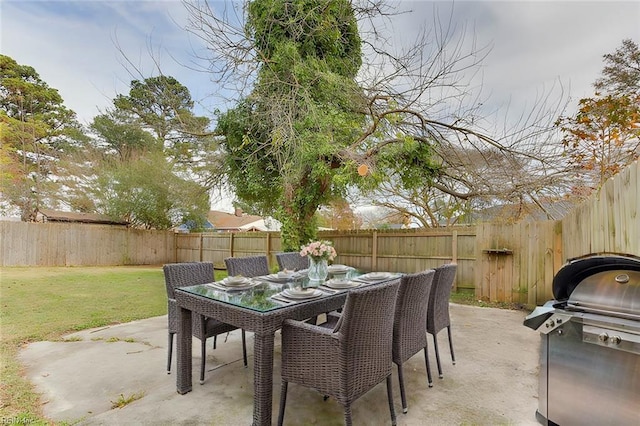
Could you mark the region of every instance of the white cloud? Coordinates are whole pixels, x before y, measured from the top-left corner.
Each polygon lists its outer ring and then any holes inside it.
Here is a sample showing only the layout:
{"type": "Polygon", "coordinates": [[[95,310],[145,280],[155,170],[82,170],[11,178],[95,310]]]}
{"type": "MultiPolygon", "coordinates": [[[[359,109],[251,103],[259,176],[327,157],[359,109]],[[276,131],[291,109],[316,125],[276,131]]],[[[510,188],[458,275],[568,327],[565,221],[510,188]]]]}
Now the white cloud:
{"type": "Polygon", "coordinates": [[[185,15],[182,4],[177,1],[101,1],[97,2],[63,1],[4,1],[2,13],[2,53],[11,57],[21,64],[34,67],[44,81],[52,87],[58,89],[68,107],[76,111],[82,122],[88,122],[102,109],[110,106],[112,100],[117,94],[126,93],[131,80],[160,74],[151,57],[156,58],[164,74],[172,75],[191,89],[193,98],[205,96],[200,89],[206,77],[188,70],[175,60],[185,63],[191,60],[188,47],[191,41],[188,33],[171,19],[184,20],[185,15]],[[132,63],[126,64],[125,57],[132,63]],[[139,70],[142,75],[134,74],[139,70]]]}
{"type": "MultiPolygon", "coordinates": [[[[123,58],[116,47],[116,42],[143,74],[140,78],[159,74],[151,60],[149,49],[158,57],[164,74],[172,75],[189,88],[194,99],[204,101],[209,107],[213,101],[207,97],[216,92],[207,75],[193,71],[182,65],[193,62],[192,47],[201,48],[198,40],[183,29],[187,22],[186,11],[179,0],[118,1],[3,0],[1,15],[1,51],[22,64],[32,66],[50,86],[58,89],[69,107],[77,112],[82,121],[87,122],[102,109],[108,107],[116,94],[126,93],[131,77],[123,65],[123,58]]],[[[411,12],[395,17],[390,30],[396,39],[411,40],[423,25],[433,26],[433,13],[438,15],[441,23],[446,26],[450,13],[456,29],[468,28],[468,42],[475,35],[477,46],[492,45],[492,51],[483,63],[484,91],[496,103],[505,103],[511,99],[513,109],[532,104],[537,93],[546,90],[559,81],[567,88],[571,86],[571,94],[575,100],[592,94],[592,84],[602,69],[602,55],[614,51],[625,37],[640,41],[640,2],[586,1],[549,2],[531,1],[477,1],[455,2],[402,1],[393,4],[411,12]]]]}
{"type": "MultiPolygon", "coordinates": [[[[0,52],[13,58],[20,64],[32,66],[51,87],[58,89],[68,107],[76,111],[82,123],[89,123],[98,112],[110,106],[113,98],[128,91],[130,80],[159,75],[148,50],[158,59],[163,73],[174,77],[190,89],[193,99],[205,105],[197,112],[203,114],[214,109],[216,89],[205,75],[183,66],[193,62],[192,49],[202,49],[198,39],[184,31],[187,20],[186,12],[180,0],[0,0],[0,52]],[[131,65],[125,67],[116,43],[143,75],[130,75],[131,65]]],[[[572,97],[574,106],[579,98],[593,95],[592,84],[603,68],[602,55],[614,52],[626,37],[640,42],[640,2],[588,1],[476,1],[401,1],[394,4],[408,13],[397,16],[387,30],[396,41],[413,41],[422,26],[432,29],[435,13],[442,25],[447,25],[450,15],[456,31],[466,28],[469,42],[475,37],[477,46],[493,46],[482,66],[483,93],[490,95],[493,106],[511,103],[512,114],[518,115],[523,108],[532,106],[538,96],[560,82],[572,97]]],[[[232,210],[228,194],[222,193],[214,195],[214,205],[219,209],[232,210]]],[[[215,7],[223,4],[213,1],[215,7]]]]}

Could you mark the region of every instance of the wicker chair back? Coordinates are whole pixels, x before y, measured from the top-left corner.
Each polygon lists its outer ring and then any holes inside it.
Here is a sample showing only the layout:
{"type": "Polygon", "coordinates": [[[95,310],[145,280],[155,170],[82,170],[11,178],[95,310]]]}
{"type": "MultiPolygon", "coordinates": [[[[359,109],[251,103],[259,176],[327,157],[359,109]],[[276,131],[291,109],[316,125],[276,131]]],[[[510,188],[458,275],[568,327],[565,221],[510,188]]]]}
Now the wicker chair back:
{"type": "Polygon", "coordinates": [[[300,256],[299,252],[284,252],[282,253],[277,253],[276,258],[279,268],[281,271],[286,269],[296,271],[305,269],[309,268],[309,261],[307,257],[300,256]]]}
{"type": "Polygon", "coordinates": [[[224,259],[227,270],[229,276],[234,276],[238,275],[246,277],[251,277],[267,275],[270,273],[267,256],[263,255],[258,256],[240,257],[233,257],[224,259]]]}

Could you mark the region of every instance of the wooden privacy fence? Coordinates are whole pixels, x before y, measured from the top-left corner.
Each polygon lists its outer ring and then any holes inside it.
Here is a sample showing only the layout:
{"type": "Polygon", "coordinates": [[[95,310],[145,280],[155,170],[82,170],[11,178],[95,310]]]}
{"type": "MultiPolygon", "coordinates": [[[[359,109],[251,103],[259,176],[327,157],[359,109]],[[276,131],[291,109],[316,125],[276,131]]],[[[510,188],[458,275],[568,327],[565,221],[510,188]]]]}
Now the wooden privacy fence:
{"type": "MultiPolygon", "coordinates": [[[[350,265],[366,271],[379,270],[411,273],[453,262],[458,265],[454,290],[474,290],[477,299],[531,305],[544,303],[552,297],[551,286],[554,274],[563,265],[561,223],[554,221],[546,221],[508,225],[486,224],[475,226],[421,230],[381,231],[369,230],[347,231],[321,231],[317,238],[332,241],[338,253],[337,262],[350,265]]],[[[268,254],[272,266],[276,266],[275,255],[281,248],[279,233],[244,233],[181,234],[176,236],[177,257],[179,261],[211,261],[217,268],[224,269],[224,258],[268,254]]]]}
{"type": "Polygon", "coordinates": [[[114,226],[70,223],[33,223],[0,221],[0,266],[93,266],[126,265],[161,264],[175,261],[175,236],[174,232],[142,230],[114,226]]]}
{"type": "MultiPolygon", "coordinates": [[[[640,197],[638,161],[605,183],[600,192],[559,221],[526,222],[515,224],[482,224],[475,226],[421,230],[379,231],[375,230],[347,231],[322,231],[318,238],[332,240],[339,255],[338,262],[369,270],[414,272],[452,262],[458,263],[456,289],[474,289],[477,299],[539,305],[552,298],[552,283],[554,275],[567,259],[591,253],[609,252],[624,253],[640,256],[640,197]]],[[[280,233],[235,233],[175,234],[167,231],[149,231],[99,225],[44,223],[0,222],[0,266],[57,266],[158,264],[189,261],[212,261],[217,268],[224,268],[224,257],[268,254],[271,266],[276,266],[275,253],[281,251],[280,233]]]]}
{"type": "Polygon", "coordinates": [[[476,227],[476,253],[475,294],[478,299],[494,301],[509,302],[531,305],[539,305],[552,298],[552,282],[555,274],[565,261],[562,254],[561,225],[558,221],[545,221],[543,222],[527,222],[509,225],[483,224],[476,227]]]}
{"type": "Polygon", "coordinates": [[[182,234],[176,234],[176,259],[181,262],[194,261],[200,261],[213,262],[216,269],[225,269],[224,259],[228,257],[240,257],[268,254],[270,265],[276,265],[275,253],[280,252],[280,232],[224,232],[222,233],[182,234]]]}
{"type": "MultiPolygon", "coordinates": [[[[353,266],[367,271],[376,270],[407,272],[414,272],[438,266],[444,263],[455,262],[459,265],[456,283],[457,288],[473,289],[474,238],[475,232],[473,227],[467,228],[446,228],[430,230],[382,231],[369,230],[363,231],[321,231],[317,238],[332,241],[338,253],[337,262],[353,266]]],[[[272,266],[276,265],[275,254],[281,250],[280,234],[263,232],[241,233],[180,234],[176,236],[176,248],[177,258],[181,261],[206,261],[213,262],[216,268],[224,268],[224,258],[268,254],[272,266]]]]}
{"type": "Polygon", "coordinates": [[[626,253],[640,256],[640,164],[636,161],[606,182],[598,193],[569,213],[562,221],[562,243],[564,254],[567,258],[574,258],[586,253],[609,252],[626,253]]]}

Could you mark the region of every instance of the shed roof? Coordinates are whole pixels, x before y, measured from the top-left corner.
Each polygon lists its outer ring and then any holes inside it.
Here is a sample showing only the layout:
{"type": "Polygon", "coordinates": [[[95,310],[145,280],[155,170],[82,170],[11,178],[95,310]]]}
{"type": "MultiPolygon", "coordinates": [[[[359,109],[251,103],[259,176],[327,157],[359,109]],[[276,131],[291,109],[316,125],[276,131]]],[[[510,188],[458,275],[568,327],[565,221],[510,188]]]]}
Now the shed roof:
{"type": "Polygon", "coordinates": [[[106,215],[91,213],[70,212],[45,209],[40,209],[39,213],[41,216],[41,221],[46,222],[63,222],[86,223],[98,224],[119,225],[128,225],[128,221],[119,220],[115,220],[106,215]]]}

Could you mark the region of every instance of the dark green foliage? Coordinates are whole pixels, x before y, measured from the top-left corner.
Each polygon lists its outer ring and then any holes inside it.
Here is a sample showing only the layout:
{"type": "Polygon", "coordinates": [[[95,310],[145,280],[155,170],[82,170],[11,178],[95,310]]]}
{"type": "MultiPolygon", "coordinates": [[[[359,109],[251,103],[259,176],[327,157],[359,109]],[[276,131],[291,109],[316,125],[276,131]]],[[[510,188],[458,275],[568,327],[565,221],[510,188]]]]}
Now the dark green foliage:
{"type": "Polygon", "coordinates": [[[247,24],[247,31],[253,35],[257,49],[266,64],[273,62],[281,67],[286,64],[279,61],[287,57],[289,52],[294,50],[301,59],[308,60],[314,58],[325,63],[328,71],[350,79],[355,77],[361,65],[360,39],[356,22],[350,2],[341,0],[318,1],[314,0],[283,1],[279,0],[254,0],[249,5],[249,18],[247,24]]]}
{"type": "Polygon", "coordinates": [[[188,89],[171,77],[161,76],[132,82],[128,96],[120,95],[115,98],[113,109],[95,118],[91,127],[98,136],[93,145],[94,156],[91,160],[94,167],[88,178],[91,182],[78,190],[77,204],[87,204],[81,194],[90,193],[94,201],[93,209],[111,216],[126,219],[135,227],[158,229],[168,229],[187,220],[201,224],[210,208],[207,188],[193,180],[207,166],[197,162],[196,158],[206,158],[206,149],[211,149],[211,138],[206,131],[209,119],[195,116],[192,111],[193,104],[188,89]]]}
{"type": "Polygon", "coordinates": [[[86,139],[73,111],[66,108],[60,95],[56,89],[49,87],[32,67],[19,64],[8,56],[0,55],[0,143],[3,148],[0,152],[0,174],[3,198],[11,205],[18,208],[24,221],[35,220],[36,213],[39,208],[54,207],[61,195],[60,183],[52,176],[65,172],[60,167],[59,160],[69,153],[74,151],[86,139]]]}
{"type": "Polygon", "coordinates": [[[225,136],[223,146],[227,155],[226,163],[230,182],[241,202],[251,205],[256,213],[274,215],[283,225],[282,231],[284,250],[298,249],[300,245],[315,237],[317,228],[314,216],[318,207],[343,194],[349,182],[346,176],[353,173],[354,166],[342,153],[357,139],[365,119],[360,112],[364,97],[354,78],[361,64],[360,40],[354,15],[349,2],[341,0],[321,1],[288,1],[256,0],[249,3],[246,29],[253,37],[261,63],[253,92],[234,108],[219,116],[218,131],[225,136]]]}
{"type": "Polygon", "coordinates": [[[392,171],[400,178],[402,185],[405,189],[412,189],[425,186],[428,183],[437,175],[440,167],[434,160],[434,153],[430,145],[426,143],[416,141],[411,138],[407,138],[404,142],[389,147],[381,153],[379,160],[379,164],[386,169],[392,171]]]}

